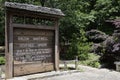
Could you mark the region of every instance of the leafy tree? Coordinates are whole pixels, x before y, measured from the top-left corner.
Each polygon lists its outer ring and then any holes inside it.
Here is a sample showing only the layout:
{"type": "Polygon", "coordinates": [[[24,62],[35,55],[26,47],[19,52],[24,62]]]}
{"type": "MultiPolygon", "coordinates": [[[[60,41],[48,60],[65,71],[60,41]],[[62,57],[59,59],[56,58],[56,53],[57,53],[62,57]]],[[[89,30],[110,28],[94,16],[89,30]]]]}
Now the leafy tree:
{"type": "Polygon", "coordinates": [[[94,22],[93,21],[90,25],[90,29],[92,27],[93,28],[101,30],[107,33],[108,33],[108,28],[103,28],[106,27],[110,27],[105,25],[106,24],[106,20],[114,19],[118,19],[120,15],[119,12],[120,14],[120,8],[119,10],[120,6],[120,1],[118,0],[95,0],[95,4],[93,6],[93,10],[92,8],[90,14],[91,14],[95,17],[94,22]]]}
{"type": "Polygon", "coordinates": [[[59,8],[65,13],[65,17],[62,19],[61,20],[60,25],[61,41],[63,41],[63,42],[67,40],[70,41],[72,38],[73,34],[77,34],[80,33],[80,29],[81,29],[85,30],[86,28],[86,26],[88,26],[90,21],[94,20],[94,16],[93,16],[90,14],[89,13],[87,9],[89,7],[89,3],[84,1],[85,0],[79,0],[81,1],[77,0],[68,0],[70,1],[66,0],[60,0],[57,2],[60,4],[56,7],[59,8]]]}
{"type": "Polygon", "coordinates": [[[83,60],[88,58],[88,54],[90,50],[90,44],[91,43],[87,42],[87,40],[85,36],[85,30],[86,28],[90,23],[91,22],[94,20],[94,16],[91,15],[88,8],[89,8],[89,5],[90,3],[86,1],[82,0],[78,1],[80,0],[68,0],[70,1],[66,0],[65,1],[63,0],[58,0],[59,5],[56,7],[62,9],[62,10],[65,14],[65,16],[62,20],[61,18],[60,25],[60,40],[62,44],[63,42],[63,44],[67,42],[71,43],[70,44],[69,48],[67,52],[68,53],[66,57],[70,59],[71,58],[75,58],[75,56],[78,56],[80,60],[81,59],[83,60]]]}
{"type": "Polygon", "coordinates": [[[4,0],[0,0],[0,45],[4,45],[4,10],[3,6],[4,4],[4,0]]]}

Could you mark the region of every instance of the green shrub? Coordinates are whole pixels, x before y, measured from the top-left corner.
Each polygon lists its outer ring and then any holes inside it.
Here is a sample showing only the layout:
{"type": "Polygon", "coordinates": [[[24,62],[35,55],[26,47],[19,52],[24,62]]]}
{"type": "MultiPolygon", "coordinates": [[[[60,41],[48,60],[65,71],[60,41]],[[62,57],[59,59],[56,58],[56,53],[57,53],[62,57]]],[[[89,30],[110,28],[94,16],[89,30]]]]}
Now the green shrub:
{"type": "Polygon", "coordinates": [[[70,45],[67,51],[67,58],[71,59],[75,59],[75,56],[78,56],[79,60],[87,60],[89,57],[88,53],[89,54],[91,49],[91,45],[92,43],[91,42],[87,42],[87,38],[85,36],[85,31],[81,29],[79,35],[77,34],[73,34],[73,38],[70,42],[70,45]]]}
{"type": "Polygon", "coordinates": [[[100,67],[100,63],[97,61],[91,61],[93,62],[89,62],[88,65],[89,66],[93,67],[98,68],[100,67]]]}
{"type": "Polygon", "coordinates": [[[5,58],[4,57],[0,57],[0,65],[6,64],[5,63],[5,58]]]}
{"type": "Polygon", "coordinates": [[[97,68],[101,67],[100,66],[99,59],[101,57],[95,54],[91,53],[90,55],[89,53],[89,58],[86,60],[82,60],[78,63],[85,65],[85,66],[89,66],[97,68]]]}

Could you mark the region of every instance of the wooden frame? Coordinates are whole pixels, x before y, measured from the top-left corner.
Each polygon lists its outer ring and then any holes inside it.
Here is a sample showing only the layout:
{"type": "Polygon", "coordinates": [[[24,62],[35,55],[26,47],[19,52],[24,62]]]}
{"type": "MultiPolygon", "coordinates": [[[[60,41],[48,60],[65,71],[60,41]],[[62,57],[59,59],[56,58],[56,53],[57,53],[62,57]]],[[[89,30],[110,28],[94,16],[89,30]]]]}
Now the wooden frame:
{"type": "Polygon", "coordinates": [[[6,48],[5,52],[6,58],[6,69],[5,74],[6,72],[6,77],[7,79],[10,78],[14,77],[14,70],[13,55],[13,42],[14,44],[13,39],[13,30],[14,28],[18,28],[33,29],[42,29],[49,30],[53,30],[55,34],[55,42],[54,49],[55,47],[54,51],[55,49],[54,54],[54,70],[59,70],[59,34],[58,21],[60,17],[61,16],[57,16],[53,14],[46,14],[33,11],[23,10],[11,8],[7,6],[6,9],[5,25],[5,44],[6,48]],[[23,24],[18,24],[11,22],[13,21],[12,19],[14,15],[23,16],[29,16],[36,17],[40,17],[48,19],[54,20],[55,25],[52,27],[48,26],[50,27],[42,25],[41,27],[41,25],[37,25],[23,24]]]}

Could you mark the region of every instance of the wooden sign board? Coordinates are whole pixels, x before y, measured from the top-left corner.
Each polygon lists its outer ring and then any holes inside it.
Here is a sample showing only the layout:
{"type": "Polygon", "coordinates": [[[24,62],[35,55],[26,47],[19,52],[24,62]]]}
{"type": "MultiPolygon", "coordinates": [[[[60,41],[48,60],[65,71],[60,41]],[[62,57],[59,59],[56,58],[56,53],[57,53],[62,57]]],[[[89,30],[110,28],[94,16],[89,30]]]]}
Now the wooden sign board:
{"type": "Polygon", "coordinates": [[[5,52],[6,58],[6,78],[11,78],[15,76],[19,76],[23,75],[49,71],[55,70],[59,70],[59,47],[58,49],[59,41],[58,37],[59,35],[58,21],[61,15],[62,17],[63,15],[63,13],[58,9],[54,9],[50,8],[31,5],[18,3],[7,2],[5,3],[6,9],[6,15],[5,38],[6,48],[5,52]]]}
{"type": "Polygon", "coordinates": [[[54,70],[54,48],[55,42],[54,44],[55,40],[54,35],[54,31],[50,30],[44,30],[32,29],[16,28],[14,29],[13,30],[13,49],[14,71],[14,76],[22,75],[27,74],[39,72],[42,72],[54,70]]]}

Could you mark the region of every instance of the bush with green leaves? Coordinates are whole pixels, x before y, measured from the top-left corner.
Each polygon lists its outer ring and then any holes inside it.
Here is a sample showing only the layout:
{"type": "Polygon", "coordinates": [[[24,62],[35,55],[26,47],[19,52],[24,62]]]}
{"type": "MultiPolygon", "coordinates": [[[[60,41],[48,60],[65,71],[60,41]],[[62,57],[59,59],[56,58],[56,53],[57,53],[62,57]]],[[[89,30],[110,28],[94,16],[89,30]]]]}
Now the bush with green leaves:
{"type": "Polygon", "coordinates": [[[5,63],[5,58],[4,57],[0,57],[0,65],[4,65],[5,63]]]}
{"type": "Polygon", "coordinates": [[[88,53],[89,55],[91,48],[91,44],[93,43],[87,42],[87,38],[84,36],[85,34],[84,30],[81,29],[80,31],[80,35],[74,34],[73,35],[74,39],[71,40],[70,45],[67,51],[66,57],[70,59],[75,59],[75,56],[78,56],[79,60],[85,60],[89,58],[89,57],[88,53]]]}
{"type": "Polygon", "coordinates": [[[86,65],[84,66],[89,66],[97,68],[101,67],[100,66],[99,58],[101,57],[95,54],[91,53],[87,55],[89,55],[89,58],[87,60],[83,60],[79,61],[79,64],[86,65]]]}

